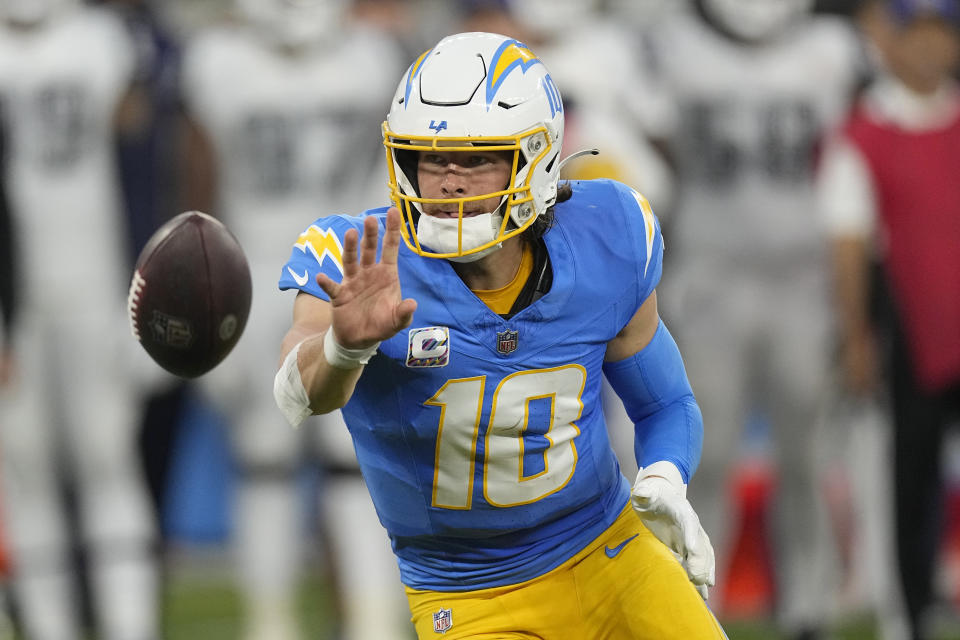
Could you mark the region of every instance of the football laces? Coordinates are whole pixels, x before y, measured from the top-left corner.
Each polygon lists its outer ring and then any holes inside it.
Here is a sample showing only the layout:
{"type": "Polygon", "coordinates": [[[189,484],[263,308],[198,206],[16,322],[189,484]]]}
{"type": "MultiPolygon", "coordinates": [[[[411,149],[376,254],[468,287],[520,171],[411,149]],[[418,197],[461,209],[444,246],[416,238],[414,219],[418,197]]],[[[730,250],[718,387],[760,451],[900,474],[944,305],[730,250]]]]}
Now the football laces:
{"type": "Polygon", "coordinates": [[[127,303],[127,307],[132,335],[136,340],[140,341],[140,335],[138,319],[138,313],[139,303],[143,289],[147,281],[141,275],[139,270],[135,270],[133,276],[128,294],[127,303]]]}

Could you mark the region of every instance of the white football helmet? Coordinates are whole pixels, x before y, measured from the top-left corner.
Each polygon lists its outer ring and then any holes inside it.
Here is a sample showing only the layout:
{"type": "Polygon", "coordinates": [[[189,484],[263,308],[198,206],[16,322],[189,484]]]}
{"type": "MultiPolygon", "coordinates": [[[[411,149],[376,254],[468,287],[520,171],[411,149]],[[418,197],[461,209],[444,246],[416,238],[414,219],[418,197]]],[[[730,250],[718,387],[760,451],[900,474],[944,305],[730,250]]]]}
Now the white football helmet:
{"type": "Polygon", "coordinates": [[[761,41],[778,36],[796,19],[811,10],[815,0],[701,0],[703,8],[708,17],[723,29],[736,37],[746,41],[761,41]]]}
{"type": "Polygon", "coordinates": [[[275,44],[289,48],[301,48],[324,42],[340,31],[349,0],[237,0],[238,9],[248,21],[259,29],[267,39],[275,44]]]}
{"type": "Polygon", "coordinates": [[[0,18],[13,25],[21,27],[32,27],[37,26],[74,8],[79,4],[79,0],[0,0],[0,18]]]}
{"type": "Polygon", "coordinates": [[[423,256],[454,259],[485,251],[524,231],[556,201],[564,120],[564,111],[560,95],[546,67],[526,45],[506,36],[489,33],[462,33],[446,37],[432,49],[422,54],[402,76],[383,129],[388,163],[391,198],[403,215],[403,238],[410,249],[423,256]],[[513,151],[512,178],[504,191],[464,198],[422,199],[417,188],[417,159],[420,151],[474,151],[480,146],[486,151],[513,151]],[[439,253],[421,245],[416,231],[422,203],[456,204],[460,210],[457,250],[439,253]],[[493,197],[501,198],[493,240],[476,246],[464,246],[464,203],[493,197]]]}

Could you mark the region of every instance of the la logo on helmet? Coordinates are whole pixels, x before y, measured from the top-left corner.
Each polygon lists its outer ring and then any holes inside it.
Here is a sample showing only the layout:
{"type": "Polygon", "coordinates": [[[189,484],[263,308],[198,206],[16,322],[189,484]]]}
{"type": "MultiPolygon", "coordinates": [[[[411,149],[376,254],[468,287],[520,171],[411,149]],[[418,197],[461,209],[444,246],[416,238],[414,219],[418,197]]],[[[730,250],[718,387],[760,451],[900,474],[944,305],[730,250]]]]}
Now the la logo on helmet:
{"type": "Polygon", "coordinates": [[[447,121],[443,120],[438,122],[431,120],[429,126],[429,128],[435,131],[439,134],[443,130],[447,129],[447,121]]]}

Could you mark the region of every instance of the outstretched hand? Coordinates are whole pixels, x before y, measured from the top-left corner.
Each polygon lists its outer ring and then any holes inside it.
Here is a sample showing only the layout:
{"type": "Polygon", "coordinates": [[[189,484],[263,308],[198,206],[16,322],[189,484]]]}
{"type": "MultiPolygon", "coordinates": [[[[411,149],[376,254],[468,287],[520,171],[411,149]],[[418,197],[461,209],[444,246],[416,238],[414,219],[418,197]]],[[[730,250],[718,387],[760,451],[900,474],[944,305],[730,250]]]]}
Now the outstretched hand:
{"type": "Polygon", "coordinates": [[[417,305],[415,300],[402,298],[397,266],[397,260],[401,238],[399,210],[392,206],[388,211],[380,261],[376,259],[379,232],[377,220],[373,215],[365,218],[362,239],[355,229],[348,230],[344,236],[342,281],[338,284],[323,273],[316,275],[317,283],[330,298],[332,313],[331,329],[337,342],[347,349],[362,349],[389,338],[410,324],[417,305]]]}

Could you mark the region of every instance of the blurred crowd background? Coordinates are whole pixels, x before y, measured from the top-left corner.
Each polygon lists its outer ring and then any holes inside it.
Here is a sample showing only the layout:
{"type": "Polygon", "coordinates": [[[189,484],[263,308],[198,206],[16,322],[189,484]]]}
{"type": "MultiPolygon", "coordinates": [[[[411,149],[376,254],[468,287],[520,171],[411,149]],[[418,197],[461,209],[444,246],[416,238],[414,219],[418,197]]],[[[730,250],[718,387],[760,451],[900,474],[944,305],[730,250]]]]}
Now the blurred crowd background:
{"type": "MultiPolygon", "coordinates": [[[[952,0],[133,0],[0,0],[0,328],[0,637],[44,640],[197,638],[390,640],[414,638],[393,557],[353,461],[350,440],[338,416],[318,418],[297,432],[287,427],[271,399],[276,357],[293,299],[275,289],[279,271],[297,237],[316,217],[383,206],[388,198],[380,126],[401,75],[411,62],[447,33],[474,30],[502,32],[527,42],[550,69],[566,103],[565,155],[595,147],[601,153],[566,164],[564,179],[615,178],[633,186],[652,202],[666,236],[665,276],[658,290],[663,315],[677,339],[705,418],[704,455],[689,496],[716,548],[719,576],[709,602],[733,638],[960,638],[960,443],[948,429],[960,403],[960,270],[953,255],[960,237],[960,105],[954,85],[960,56],[960,3],[952,0]],[[211,374],[189,382],[165,374],[138,348],[126,325],[127,288],[137,254],[158,226],[184,210],[202,210],[225,220],[248,254],[255,287],[251,319],[237,349],[211,374]]],[[[632,426],[613,397],[604,406],[624,473],[633,478],[632,426]]]]}

